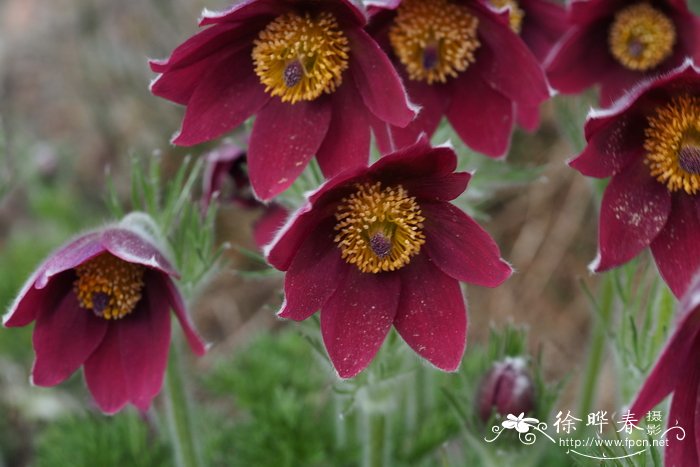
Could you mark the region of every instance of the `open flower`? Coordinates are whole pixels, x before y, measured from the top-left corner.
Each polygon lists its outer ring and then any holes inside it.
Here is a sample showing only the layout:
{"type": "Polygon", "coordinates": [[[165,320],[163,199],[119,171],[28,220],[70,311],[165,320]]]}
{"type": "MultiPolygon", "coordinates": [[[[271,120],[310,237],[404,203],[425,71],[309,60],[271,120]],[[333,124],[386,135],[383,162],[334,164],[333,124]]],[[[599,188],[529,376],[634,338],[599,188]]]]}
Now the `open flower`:
{"type": "Polygon", "coordinates": [[[584,175],[599,178],[612,177],[603,196],[599,223],[598,256],[590,267],[597,273],[626,263],[649,245],[661,275],[676,296],[682,296],[692,276],[700,265],[700,243],[696,240],[700,227],[700,110],[700,70],[690,60],[676,70],[655,80],[641,84],[610,108],[591,112],[586,123],[585,132],[588,143],[584,151],[569,164],[584,175]]]}
{"type": "Polygon", "coordinates": [[[457,155],[448,147],[431,148],[424,138],[416,144],[384,157],[371,166],[345,172],[331,179],[308,197],[306,203],[290,219],[267,250],[267,259],[276,268],[285,271],[285,302],[278,316],[303,321],[320,309],[322,338],[332,362],[341,378],[352,377],[365,368],[373,358],[393,325],[409,346],[421,356],[442,370],[453,371],[458,367],[465,347],[467,321],[464,301],[458,280],[492,288],[500,284],[511,275],[511,267],[501,259],[498,247],[489,235],[467,215],[450,203],[466,189],[470,173],[455,173],[457,155]]]}
{"type": "Polygon", "coordinates": [[[203,206],[205,210],[216,193],[220,194],[229,185],[224,199],[244,209],[259,210],[262,215],[253,223],[253,239],[260,249],[270,242],[275,234],[284,223],[289,213],[287,209],[278,203],[274,202],[266,204],[256,199],[251,190],[247,167],[247,159],[245,150],[232,143],[226,143],[206,154],[206,164],[203,179],[203,206]]]}
{"type": "Polygon", "coordinates": [[[631,406],[630,411],[640,419],[672,392],[673,396],[668,419],[670,428],[676,425],[682,429],[670,429],[667,438],[669,443],[665,450],[665,466],[693,466],[700,465],[700,431],[698,405],[700,401],[700,366],[696,363],[700,350],[700,277],[698,275],[679,304],[679,320],[674,332],[666,344],[657,361],[631,406]]]}
{"type": "Polygon", "coordinates": [[[132,215],[120,223],[81,236],[57,250],[41,265],[24,286],[2,321],[6,327],[26,326],[35,320],[33,343],[36,356],[32,371],[32,383],[41,386],[58,385],[83,365],[87,386],[100,409],[107,414],[115,413],[130,402],[145,412],[161,389],[167,364],[171,332],[170,309],[174,310],[192,350],[200,356],[205,352],[205,347],[190,323],[180,294],[173,282],[176,272],[160,251],[134,223],[132,215]]]}
{"type": "Polygon", "coordinates": [[[253,190],[258,197],[267,200],[289,187],[315,154],[325,175],[330,177],[345,168],[366,165],[370,146],[370,118],[400,126],[406,126],[415,115],[396,72],[385,54],[363,28],[366,22],[365,11],[350,0],[305,1],[267,0],[245,0],[222,12],[205,11],[199,26],[210,26],[180,45],[167,60],[150,62],[152,70],[160,74],[151,85],[154,94],[187,106],[181,129],[172,142],[187,146],[217,138],[241,124],[252,115],[256,115],[250,140],[248,160],[253,190]]]}
{"type": "Polygon", "coordinates": [[[471,148],[492,157],[503,156],[508,148],[515,118],[526,128],[534,128],[539,122],[538,106],[550,96],[546,80],[538,61],[515,30],[525,27],[527,14],[520,9],[516,1],[490,3],[485,0],[414,0],[392,1],[374,1],[370,32],[390,55],[403,78],[410,98],[423,107],[418,117],[405,128],[391,127],[389,135],[383,122],[373,122],[378,142],[383,152],[390,152],[393,141],[398,148],[412,144],[422,132],[432,136],[443,116],[447,118],[461,139],[471,148]]]}
{"type": "Polygon", "coordinates": [[[600,104],[609,105],[640,80],[668,71],[681,65],[686,57],[700,60],[700,21],[688,9],[686,0],[624,0],[620,1],[598,0],[574,0],[569,3],[568,18],[569,29],[548,58],[546,66],[547,74],[552,86],[563,93],[578,93],[596,84],[600,84],[600,104]]]}

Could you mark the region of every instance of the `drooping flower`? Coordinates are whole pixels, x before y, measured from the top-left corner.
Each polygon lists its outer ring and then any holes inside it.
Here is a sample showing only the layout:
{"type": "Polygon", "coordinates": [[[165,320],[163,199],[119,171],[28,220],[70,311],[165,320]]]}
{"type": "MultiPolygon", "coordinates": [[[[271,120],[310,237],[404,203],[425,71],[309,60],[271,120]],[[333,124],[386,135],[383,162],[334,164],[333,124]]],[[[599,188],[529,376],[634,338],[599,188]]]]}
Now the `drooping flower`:
{"type": "Polygon", "coordinates": [[[406,125],[416,116],[398,76],[387,57],[363,28],[366,23],[365,11],[350,0],[302,0],[294,2],[283,0],[245,0],[222,12],[204,12],[200,25],[209,27],[177,47],[167,60],[150,62],[152,70],[160,74],[151,85],[154,94],[187,106],[181,129],[172,142],[187,146],[218,138],[256,114],[248,151],[251,186],[259,198],[267,200],[289,187],[315,154],[325,175],[331,176],[346,168],[367,164],[370,141],[370,118],[400,126],[406,125]]]}
{"type": "Polygon", "coordinates": [[[442,370],[454,371],[460,363],[466,340],[466,310],[458,280],[493,288],[511,275],[511,267],[501,259],[497,245],[477,223],[450,202],[464,191],[470,178],[470,173],[455,173],[456,155],[452,149],[444,147],[431,148],[423,137],[418,143],[386,156],[371,166],[342,173],[323,184],[290,219],[267,249],[267,260],[277,269],[285,271],[285,302],[278,316],[299,321],[306,319],[319,310],[323,341],[336,371],[343,378],[353,377],[370,363],[393,325],[408,345],[421,356],[442,370]]]}
{"type": "Polygon", "coordinates": [[[527,129],[537,127],[539,120],[538,106],[550,96],[544,73],[537,59],[513,28],[530,33],[528,14],[517,5],[540,5],[536,1],[519,4],[514,0],[497,5],[484,0],[437,0],[428,2],[419,0],[379,0],[372,3],[373,16],[368,29],[393,60],[411,98],[422,107],[418,117],[405,128],[392,126],[389,133],[383,123],[375,120],[373,124],[381,150],[388,153],[393,145],[401,147],[414,143],[421,133],[433,134],[443,116],[447,118],[461,139],[471,148],[492,157],[503,156],[508,148],[515,119],[527,129]]]}
{"type": "Polygon", "coordinates": [[[700,276],[697,276],[679,304],[679,319],[675,329],[631,406],[629,411],[640,420],[669,394],[673,393],[669,416],[667,418],[669,430],[666,437],[668,444],[665,450],[665,466],[691,466],[700,465],[700,413],[698,409],[700,402],[700,368],[697,363],[697,357],[700,353],[700,276]]]}
{"type": "Polygon", "coordinates": [[[177,273],[143,228],[139,228],[134,214],[119,223],[83,235],[65,245],[49,256],[27,282],[3,319],[3,324],[8,327],[25,326],[35,321],[33,344],[36,356],[32,370],[32,383],[39,386],[53,386],[62,382],[82,366],[87,386],[101,410],[109,414],[119,411],[129,402],[145,412],[161,389],[167,364],[171,336],[170,309],[174,310],[192,350],[201,356],[206,348],[189,321],[182,298],[173,281],[177,273]]]}
{"type": "Polygon", "coordinates": [[[509,415],[531,413],[535,406],[535,399],[534,384],[526,366],[526,361],[522,358],[509,357],[501,361],[496,362],[484,377],[479,386],[476,399],[476,409],[481,420],[487,422],[494,412],[503,418],[509,415]]]}
{"type": "Polygon", "coordinates": [[[563,93],[572,94],[578,93],[596,84],[600,84],[600,104],[609,105],[638,82],[680,66],[687,56],[700,61],[700,21],[688,8],[686,0],[655,0],[651,1],[635,0],[612,1],[606,0],[573,0],[568,7],[568,31],[548,57],[546,67],[548,77],[552,86],[563,93]]]}
{"type": "Polygon", "coordinates": [[[590,268],[597,273],[625,264],[649,245],[661,275],[676,296],[682,296],[695,272],[700,266],[700,243],[696,240],[700,227],[700,137],[700,71],[690,60],[668,74],[641,84],[610,108],[591,112],[586,123],[585,132],[588,143],[584,151],[570,162],[571,167],[588,176],[599,178],[612,177],[603,196],[599,222],[598,255],[590,268]]]}
{"type": "Polygon", "coordinates": [[[258,247],[262,248],[271,241],[275,234],[284,223],[289,213],[287,209],[277,202],[263,203],[256,199],[252,192],[248,176],[246,151],[232,143],[227,143],[206,154],[206,164],[203,177],[203,198],[204,210],[209,205],[215,194],[220,194],[228,184],[229,188],[224,199],[244,209],[260,211],[260,217],[253,223],[253,239],[258,247]]]}

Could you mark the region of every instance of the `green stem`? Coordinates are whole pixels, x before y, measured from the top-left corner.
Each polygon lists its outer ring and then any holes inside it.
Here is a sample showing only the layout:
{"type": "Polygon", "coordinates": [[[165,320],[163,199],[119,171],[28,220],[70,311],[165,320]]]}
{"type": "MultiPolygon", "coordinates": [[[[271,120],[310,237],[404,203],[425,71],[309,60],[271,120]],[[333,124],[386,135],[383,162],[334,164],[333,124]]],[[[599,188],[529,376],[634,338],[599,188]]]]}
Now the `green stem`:
{"type": "Polygon", "coordinates": [[[170,355],[170,360],[166,377],[166,416],[168,424],[175,463],[176,467],[200,467],[202,464],[194,434],[188,396],[183,377],[183,369],[180,359],[180,347],[178,339],[174,339],[170,355]]]}
{"type": "Polygon", "coordinates": [[[607,334],[612,322],[614,303],[614,290],[613,277],[607,275],[604,280],[602,286],[601,300],[600,300],[594,332],[589,351],[589,357],[582,384],[581,397],[579,407],[579,414],[586,414],[590,413],[596,394],[597,385],[601,367],[603,363],[603,356],[606,344],[607,334]]]}
{"type": "Polygon", "coordinates": [[[366,439],[364,445],[364,454],[363,459],[365,467],[384,467],[388,465],[389,449],[387,434],[387,417],[385,413],[380,411],[376,412],[367,410],[364,414],[366,421],[366,439]]]}

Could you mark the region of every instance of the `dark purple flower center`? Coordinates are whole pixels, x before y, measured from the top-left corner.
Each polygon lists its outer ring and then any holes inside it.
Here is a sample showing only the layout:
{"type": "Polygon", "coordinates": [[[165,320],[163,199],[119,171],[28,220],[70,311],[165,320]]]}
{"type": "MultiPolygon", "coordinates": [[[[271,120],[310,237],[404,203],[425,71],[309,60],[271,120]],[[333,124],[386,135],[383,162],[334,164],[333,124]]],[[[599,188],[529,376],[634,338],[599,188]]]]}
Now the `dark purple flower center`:
{"type": "Polygon", "coordinates": [[[103,316],[103,312],[109,304],[110,300],[110,296],[102,292],[96,292],[92,294],[92,309],[95,315],[100,317],[103,316]]]}
{"type": "Polygon", "coordinates": [[[631,57],[636,58],[640,58],[643,53],[645,49],[644,44],[639,41],[635,39],[629,42],[628,47],[628,52],[631,57]]]}
{"type": "Polygon", "coordinates": [[[74,283],[74,291],[80,307],[91,311],[98,317],[109,320],[122,318],[132,312],[141,298],[143,289],[145,284],[144,279],[146,268],[141,265],[125,261],[109,253],[103,253],[83,263],[75,268],[77,278],[74,283]]]}
{"type": "Polygon", "coordinates": [[[295,60],[286,65],[284,70],[283,75],[284,82],[287,88],[291,88],[295,86],[300,82],[303,77],[304,73],[303,66],[299,60],[295,60]]]}
{"type": "Polygon", "coordinates": [[[438,44],[432,44],[425,47],[423,51],[423,68],[426,70],[433,70],[438,64],[439,59],[439,55],[438,44]]]}
{"type": "Polygon", "coordinates": [[[383,234],[378,232],[372,235],[370,239],[370,246],[373,252],[380,258],[384,258],[388,256],[391,250],[392,246],[391,240],[383,234]]]}
{"type": "Polygon", "coordinates": [[[700,146],[694,145],[685,145],[680,149],[678,158],[680,167],[687,172],[700,175],[700,146]]]}

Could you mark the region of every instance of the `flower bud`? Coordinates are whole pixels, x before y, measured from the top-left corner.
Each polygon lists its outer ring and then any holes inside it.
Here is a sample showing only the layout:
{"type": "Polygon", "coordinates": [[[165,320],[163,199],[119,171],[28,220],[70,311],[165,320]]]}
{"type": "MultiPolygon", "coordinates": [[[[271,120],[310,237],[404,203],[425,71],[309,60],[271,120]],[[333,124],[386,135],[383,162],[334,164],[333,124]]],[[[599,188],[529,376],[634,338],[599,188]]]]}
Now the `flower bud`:
{"type": "Polygon", "coordinates": [[[535,402],[534,385],[531,377],[527,369],[525,360],[520,357],[508,357],[503,360],[495,363],[482,380],[479,386],[476,401],[476,409],[481,420],[487,422],[494,411],[503,418],[508,414],[518,414],[531,412],[534,408],[535,402]]]}

